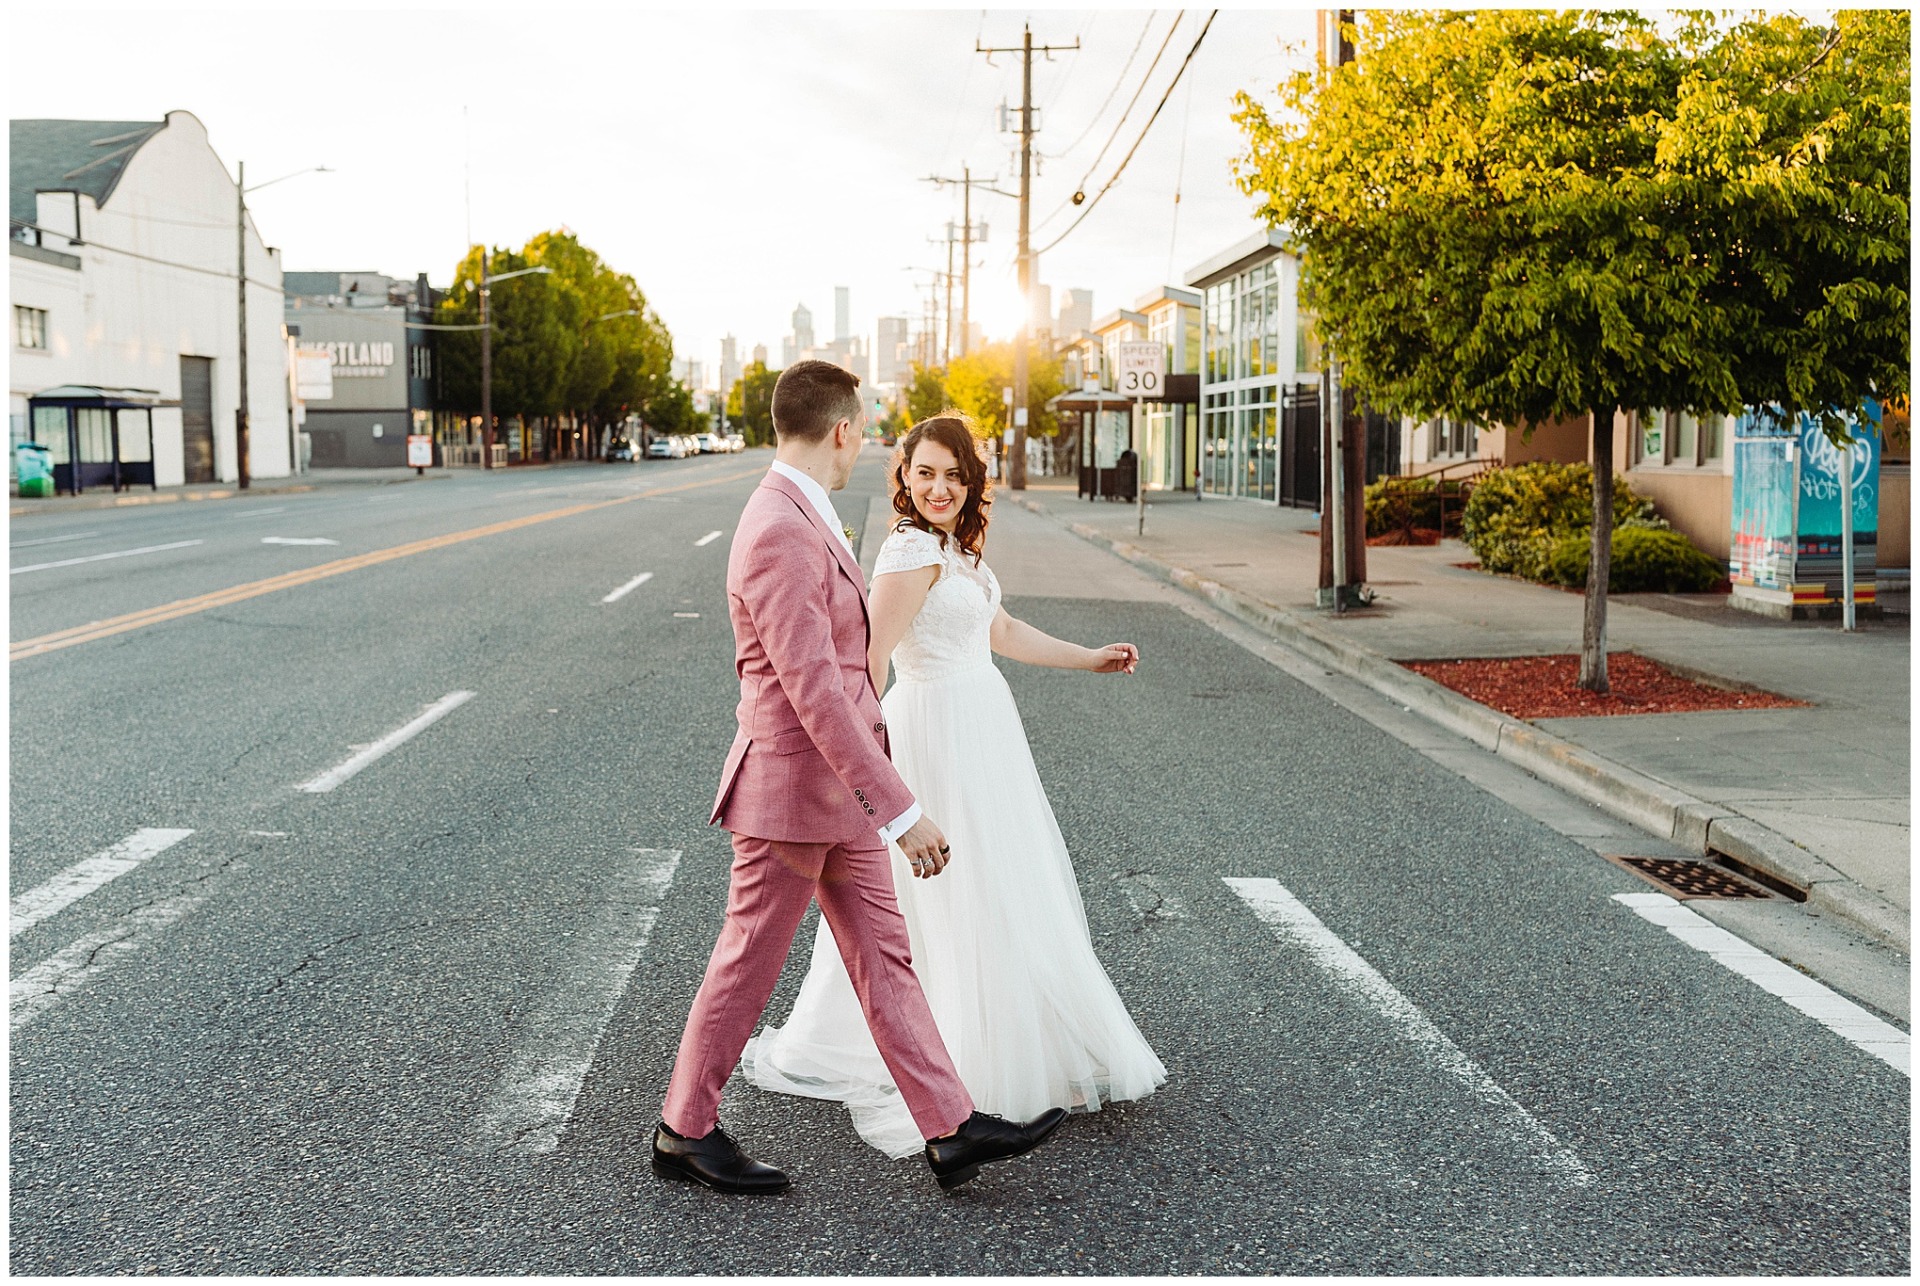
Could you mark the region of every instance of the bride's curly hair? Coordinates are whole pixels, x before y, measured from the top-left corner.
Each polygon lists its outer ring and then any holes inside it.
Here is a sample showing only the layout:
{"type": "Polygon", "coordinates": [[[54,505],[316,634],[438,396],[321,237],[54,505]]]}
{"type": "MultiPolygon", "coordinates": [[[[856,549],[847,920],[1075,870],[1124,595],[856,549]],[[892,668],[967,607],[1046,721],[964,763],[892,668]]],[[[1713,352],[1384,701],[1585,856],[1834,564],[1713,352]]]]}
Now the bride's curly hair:
{"type": "Polygon", "coordinates": [[[963,553],[970,555],[978,566],[992,502],[985,459],[971,417],[952,407],[913,426],[900,442],[891,462],[892,505],[899,518],[895,525],[896,531],[908,525],[936,535],[945,548],[948,533],[931,525],[914,506],[905,475],[915,450],[922,442],[933,441],[951,451],[960,466],[961,484],[968,490],[953,535],[963,553]]]}

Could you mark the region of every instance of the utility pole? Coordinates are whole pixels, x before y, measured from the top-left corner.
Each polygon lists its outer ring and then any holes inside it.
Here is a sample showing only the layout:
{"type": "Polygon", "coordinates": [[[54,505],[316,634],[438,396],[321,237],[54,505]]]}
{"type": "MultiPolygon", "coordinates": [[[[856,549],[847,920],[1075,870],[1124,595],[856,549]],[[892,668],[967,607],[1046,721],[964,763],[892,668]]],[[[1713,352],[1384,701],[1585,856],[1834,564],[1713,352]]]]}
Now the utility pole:
{"type": "Polygon", "coordinates": [[[953,301],[953,251],[954,239],[952,222],[948,221],[946,233],[947,268],[944,277],[945,300],[943,333],[944,343],[943,367],[950,367],[952,359],[953,317],[952,307],[953,301]]]}
{"type": "Polygon", "coordinates": [[[990,56],[995,53],[1020,53],[1022,57],[1021,156],[1017,256],[1021,318],[1014,352],[1011,457],[1007,474],[1010,486],[1017,491],[1026,489],[1025,445],[1028,422],[1029,362],[1027,349],[1030,340],[1032,271],[1029,235],[1033,137],[1032,60],[1036,50],[1049,57],[1053,51],[1074,51],[1080,48],[1077,37],[1072,46],[1034,45],[1029,25],[1023,27],[1023,44],[1016,48],[987,48],[976,43],[976,51],[990,56]]]}
{"type": "MultiPolygon", "coordinates": [[[[1349,399],[1337,346],[1338,337],[1329,335],[1326,344],[1327,371],[1323,386],[1323,478],[1327,481],[1322,500],[1322,583],[1316,602],[1341,614],[1350,606],[1364,602],[1360,590],[1365,578],[1365,529],[1363,509],[1356,511],[1354,495],[1364,489],[1365,471],[1364,422],[1357,442],[1350,431],[1347,412],[1349,399]]],[[[1354,10],[1317,10],[1319,47],[1322,61],[1337,68],[1354,62],[1355,52],[1350,33],[1356,19],[1354,10]]]]}
{"type": "MultiPolygon", "coordinates": [[[[971,244],[987,241],[987,226],[983,223],[977,227],[971,222],[970,201],[972,186],[984,186],[990,191],[999,192],[993,185],[999,181],[998,177],[975,180],[971,176],[970,167],[964,167],[961,179],[928,175],[926,181],[942,185],[959,185],[963,188],[962,255],[961,274],[960,356],[966,356],[970,345],[970,298],[971,244]]],[[[949,226],[949,241],[953,235],[949,226]]]]}
{"type": "Polygon", "coordinates": [[[236,443],[238,488],[250,489],[250,422],[247,295],[246,237],[246,217],[244,160],[237,163],[238,237],[238,272],[239,286],[238,309],[238,399],[236,415],[236,443]]]}

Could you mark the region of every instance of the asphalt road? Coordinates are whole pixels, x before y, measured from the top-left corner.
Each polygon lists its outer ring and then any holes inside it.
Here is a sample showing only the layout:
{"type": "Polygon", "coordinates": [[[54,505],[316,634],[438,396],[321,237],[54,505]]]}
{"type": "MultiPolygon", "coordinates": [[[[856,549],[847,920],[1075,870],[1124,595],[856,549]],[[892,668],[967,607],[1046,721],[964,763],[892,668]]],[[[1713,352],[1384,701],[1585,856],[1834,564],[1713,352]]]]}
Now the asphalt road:
{"type": "MultiPolygon", "coordinates": [[[[791,1193],[754,1202],[656,1181],[645,1146],[724,902],[728,838],[704,825],[735,699],[723,574],[734,520],[767,456],[752,454],[40,517],[12,523],[11,1262],[14,1273],[1904,1273],[1910,1269],[1909,1077],[1614,898],[1649,889],[1558,829],[1316,690],[1123,566],[1033,519],[1008,513],[989,548],[1018,616],[1081,642],[1136,641],[1146,658],[1133,679],[1005,667],[1076,864],[1097,949],[1171,1075],[1155,1096],[1075,1118],[1047,1148],[942,1195],[919,1160],[890,1161],[863,1145],[837,1107],[731,1087],[722,1119],[751,1150],[794,1174],[791,1193]],[[328,564],[534,517],[541,520],[303,579],[328,564]],[[115,633],[29,655],[20,644],[123,616],[115,633]],[[151,827],[192,832],[146,854],[118,846],[151,827]],[[244,598],[202,596],[284,575],[288,586],[244,598]],[[360,756],[364,764],[327,791],[299,789],[360,756]]],[[[856,528],[882,477],[872,456],[836,503],[856,528]]],[[[771,1008],[784,1014],[806,962],[797,952],[771,1008]]]]}

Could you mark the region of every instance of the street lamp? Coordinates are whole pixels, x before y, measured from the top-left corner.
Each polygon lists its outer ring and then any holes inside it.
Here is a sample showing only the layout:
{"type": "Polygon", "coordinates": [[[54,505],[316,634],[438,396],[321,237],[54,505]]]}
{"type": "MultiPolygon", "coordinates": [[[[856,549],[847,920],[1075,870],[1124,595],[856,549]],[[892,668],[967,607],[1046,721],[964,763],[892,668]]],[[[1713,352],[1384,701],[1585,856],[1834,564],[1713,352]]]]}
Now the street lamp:
{"type": "MultiPolygon", "coordinates": [[[[246,227],[246,193],[312,172],[332,172],[330,167],[314,165],[250,187],[245,184],[243,160],[237,163],[236,189],[238,208],[238,261],[239,391],[236,415],[236,442],[238,487],[247,490],[250,486],[250,415],[247,314],[246,227]]],[[[298,461],[297,442],[290,435],[290,467],[298,461]]]]}
{"type": "Polygon", "coordinates": [[[480,266],[479,296],[480,300],[480,323],[482,350],[482,387],[481,391],[483,428],[483,469],[492,469],[493,423],[491,413],[491,329],[488,317],[488,302],[491,282],[508,280],[517,277],[539,274],[551,274],[553,270],[543,266],[517,270],[489,278],[487,262],[489,254],[484,248],[480,266]]]}

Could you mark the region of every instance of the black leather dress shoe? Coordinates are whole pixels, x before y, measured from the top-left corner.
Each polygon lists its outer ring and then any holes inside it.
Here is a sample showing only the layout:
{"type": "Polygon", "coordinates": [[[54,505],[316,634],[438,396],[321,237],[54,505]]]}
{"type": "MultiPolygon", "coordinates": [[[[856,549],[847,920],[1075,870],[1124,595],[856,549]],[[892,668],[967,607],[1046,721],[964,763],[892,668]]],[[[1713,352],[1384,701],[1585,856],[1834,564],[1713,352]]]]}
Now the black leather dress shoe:
{"type": "Polygon", "coordinates": [[[701,1138],[687,1138],[676,1134],[662,1122],[656,1129],[652,1149],[652,1170],[659,1178],[697,1182],[717,1191],[738,1194],[769,1194],[784,1191],[791,1185],[787,1176],[777,1168],[752,1160],[718,1126],[701,1138]]]}
{"type": "Polygon", "coordinates": [[[983,1164],[1021,1155],[1040,1145],[1068,1118],[1066,1109],[1053,1108],[1028,1123],[1017,1123],[977,1111],[952,1136],[927,1142],[925,1155],[941,1189],[951,1189],[974,1178],[983,1164]]]}

